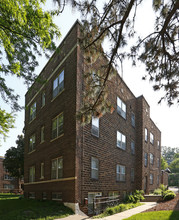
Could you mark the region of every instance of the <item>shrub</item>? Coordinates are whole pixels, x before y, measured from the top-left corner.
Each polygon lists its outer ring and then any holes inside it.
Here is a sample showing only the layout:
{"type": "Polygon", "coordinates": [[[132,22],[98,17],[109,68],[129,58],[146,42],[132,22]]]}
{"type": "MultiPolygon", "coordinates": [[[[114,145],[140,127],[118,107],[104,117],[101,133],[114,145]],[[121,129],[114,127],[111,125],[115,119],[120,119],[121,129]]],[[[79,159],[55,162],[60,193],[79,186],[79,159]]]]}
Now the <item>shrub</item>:
{"type": "Polygon", "coordinates": [[[161,195],[162,194],[162,190],[159,188],[154,190],[154,195],[161,195]]]}
{"type": "Polygon", "coordinates": [[[167,201],[172,199],[176,196],[174,192],[171,191],[171,192],[166,193],[163,198],[164,201],[167,201]]]}
{"type": "Polygon", "coordinates": [[[144,195],[144,191],[142,190],[137,190],[133,192],[132,195],[128,195],[126,199],[126,202],[129,203],[137,203],[141,201],[142,200],[144,200],[143,193],[144,195]]]}

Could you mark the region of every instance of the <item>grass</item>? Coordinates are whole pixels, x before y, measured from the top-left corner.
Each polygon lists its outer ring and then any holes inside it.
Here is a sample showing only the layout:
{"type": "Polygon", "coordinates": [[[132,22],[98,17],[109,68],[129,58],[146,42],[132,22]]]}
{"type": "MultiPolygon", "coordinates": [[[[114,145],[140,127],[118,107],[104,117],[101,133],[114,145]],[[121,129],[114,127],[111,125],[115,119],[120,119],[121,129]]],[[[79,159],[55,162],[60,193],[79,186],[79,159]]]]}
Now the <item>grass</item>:
{"type": "Polygon", "coordinates": [[[74,214],[72,210],[65,206],[54,201],[41,201],[29,199],[25,199],[20,196],[15,195],[11,194],[0,194],[0,219],[3,220],[33,220],[50,220],[58,218],[63,218],[69,215],[74,214]]]}
{"type": "Polygon", "coordinates": [[[142,203],[129,203],[125,204],[120,204],[116,206],[112,207],[110,207],[106,208],[104,212],[102,214],[92,217],[95,218],[102,218],[115,214],[119,213],[132,208],[136,208],[135,207],[143,205],[142,203]]]}
{"type": "Polygon", "coordinates": [[[125,219],[126,220],[178,220],[179,218],[179,211],[155,211],[153,212],[149,212],[141,213],[137,214],[125,219]]]}

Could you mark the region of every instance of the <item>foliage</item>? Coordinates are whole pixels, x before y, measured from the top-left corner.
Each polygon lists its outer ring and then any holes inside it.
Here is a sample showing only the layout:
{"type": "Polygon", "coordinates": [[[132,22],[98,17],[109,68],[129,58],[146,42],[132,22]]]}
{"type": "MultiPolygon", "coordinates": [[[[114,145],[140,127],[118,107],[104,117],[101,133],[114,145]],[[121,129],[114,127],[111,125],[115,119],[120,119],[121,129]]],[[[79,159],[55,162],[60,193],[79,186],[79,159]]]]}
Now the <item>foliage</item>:
{"type": "Polygon", "coordinates": [[[179,158],[178,158],[174,160],[170,163],[170,165],[169,166],[171,170],[172,173],[179,173],[179,158]]]}
{"type": "MultiPolygon", "coordinates": [[[[3,220],[9,220],[16,219],[20,220],[31,219],[41,220],[50,219],[56,219],[63,218],[69,215],[73,215],[73,211],[65,206],[54,201],[40,201],[28,199],[21,199],[17,198],[11,199],[11,195],[9,195],[9,200],[7,196],[4,197],[4,199],[1,197],[0,204],[0,219],[3,220]]],[[[0,193],[0,197],[4,195],[0,193]]]]}
{"type": "Polygon", "coordinates": [[[174,220],[178,219],[179,213],[179,211],[155,211],[151,212],[146,212],[137,214],[123,220],[147,220],[152,219],[159,220],[163,219],[161,220],[174,220]]]}
{"type": "Polygon", "coordinates": [[[170,174],[169,175],[169,186],[179,186],[179,173],[172,173],[170,174]]]}
{"type": "Polygon", "coordinates": [[[174,155],[174,160],[178,158],[179,158],[179,152],[174,155]]]}
{"type": "Polygon", "coordinates": [[[5,167],[11,175],[11,176],[19,178],[23,177],[24,173],[24,139],[23,135],[18,135],[16,142],[17,146],[18,147],[12,147],[6,151],[5,158],[3,161],[3,163],[5,167]]]}
{"type": "Polygon", "coordinates": [[[164,158],[164,157],[161,156],[161,169],[164,170],[168,167],[168,163],[167,162],[164,158]]]}
{"type": "Polygon", "coordinates": [[[116,72],[114,69],[120,68],[122,72],[122,63],[125,58],[130,58],[135,66],[138,59],[145,64],[149,80],[154,83],[153,90],[165,90],[165,95],[160,99],[166,99],[169,105],[172,105],[175,101],[179,103],[179,91],[178,68],[179,57],[178,56],[178,33],[177,29],[178,21],[178,15],[177,10],[179,7],[179,3],[177,0],[169,1],[152,0],[151,7],[153,7],[155,15],[155,26],[153,32],[144,38],[138,37],[138,41],[132,46],[130,51],[128,53],[128,45],[132,38],[136,37],[136,29],[135,25],[136,17],[139,16],[137,9],[146,1],[142,0],[106,1],[102,2],[97,0],[80,0],[82,1],[72,0],[68,1],[56,0],[62,9],[66,3],[70,2],[73,8],[77,8],[81,12],[82,18],[82,23],[84,34],[81,43],[85,56],[85,66],[84,81],[85,79],[84,106],[80,109],[81,117],[83,122],[89,122],[92,114],[99,117],[107,111],[112,111],[112,105],[107,101],[108,93],[108,85],[111,81],[110,80],[116,72]],[[109,46],[107,51],[102,48],[102,44],[108,42],[109,46]],[[102,62],[97,72],[95,66],[101,62],[102,62]],[[100,9],[98,6],[100,2],[100,9]]]}
{"type": "Polygon", "coordinates": [[[144,196],[144,191],[142,190],[135,190],[131,195],[127,195],[126,200],[128,203],[137,203],[143,200],[144,200],[143,194],[144,196]]]}
{"type": "Polygon", "coordinates": [[[175,148],[163,146],[162,149],[162,154],[163,158],[167,161],[170,161],[170,163],[173,159],[174,161],[174,155],[177,153],[179,153],[179,148],[175,148]]]}
{"type": "MultiPolygon", "coordinates": [[[[23,78],[26,84],[30,85],[35,79],[34,71],[38,64],[37,57],[42,55],[43,52],[48,58],[50,54],[56,49],[55,44],[55,38],[60,38],[60,32],[57,26],[54,24],[53,19],[56,14],[58,14],[58,10],[46,11],[42,8],[45,4],[46,0],[1,0],[0,15],[1,16],[0,23],[0,94],[2,99],[6,103],[10,104],[13,111],[16,111],[21,109],[18,103],[19,95],[15,94],[13,89],[8,87],[6,80],[6,76],[10,75],[14,75],[19,78],[23,78]]],[[[5,137],[7,133],[12,126],[14,122],[12,115],[5,112],[0,105],[0,134],[5,137]],[[7,122],[3,119],[5,118],[7,122]]]]}
{"type": "Polygon", "coordinates": [[[166,201],[173,199],[174,199],[175,195],[176,196],[174,192],[170,191],[171,192],[166,192],[164,195],[163,200],[166,201]]]}
{"type": "Polygon", "coordinates": [[[162,194],[162,190],[158,188],[159,189],[155,189],[153,193],[155,194],[153,195],[161,195],[162,194]]]}
{"type": "Polygon", "coordinates": [[[106,208],[106,209],[102,214],[92,217],[95,218],[101,218],[115,214],[119,213],[132,208],[138,207],[139,206],[143,204],[139,203],[129,203],[127,204],[120,204],[114,207],[110,207],[106,208]]]}
{"type": "Polygon", "coordinates": [[[0,107],[0,135],[2,135],[5,139],[7,136],[8,131],[9,133],[9,129],[14,127],[14,119],[12,114],[8,113],[4,110],[3,111],[0,107]]]}

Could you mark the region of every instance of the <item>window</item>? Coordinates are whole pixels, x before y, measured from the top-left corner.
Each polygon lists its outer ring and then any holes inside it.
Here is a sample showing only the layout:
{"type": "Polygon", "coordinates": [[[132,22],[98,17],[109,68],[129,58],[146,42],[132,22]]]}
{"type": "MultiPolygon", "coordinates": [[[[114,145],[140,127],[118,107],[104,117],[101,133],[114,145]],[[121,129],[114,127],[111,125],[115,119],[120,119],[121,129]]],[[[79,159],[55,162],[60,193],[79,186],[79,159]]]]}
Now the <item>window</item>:
{"type": "Polygon", "coordinates": [[[4,175],[4,180],[13,180],[14,178],[7,174],[4,175]]]}
{"type": "Polygon", "coordinates": [[[44,126],[42,126],[41,129],[41,143],[44,142],[44,126]]]}
{"type": "Polygon", "coordinates": [[[46,192],[42,192],[42,199],[45,200],[47,199],[47,193],[46,192]]]}
{"type": "Polygon", "coordinates": [[[6,189],[14,189],[15,188],[14,185],[10,184],[3,184],[3,188],[6,189]]]}
{"type": "Polygon", "coordinates": [[[29,192],[28,197],[28,198],[33,199],[35,199],[35,192],[29,192]]]}
{"type": "Polygon", "coordinates": [[[30,120],[31,122],[34,118],[35,120],[36,114],[36,102],[35,102],[31,105],[30,110],[30,120]]]}
{"type": "Polygon", "coordinates": [[[110,199],[115,199],[119,197],[119,192],[117,191],[111,191],[113,192],[109,192],[108,197],[109,195],[110,199]]]}
{"type": "Polygon", "coordinates": [[[41,107],[45,106],[45,92],[43,92],[41,98],[41,107]]]}
{"type": "Polygon", "coordinates": [[[29,182],[35,182],[35,166],[33,166],[29,168],[29,182]]]}
{"type": "Polygon", "coordinates": [[[154,156],[151,152],[150,155],[150,164],[152,164],[153,166],[154,162],[154,156]]]}
{"type": "Polygon", "coordinates": [[[102,196],[102,192],[89,192],[88,195],[88,214],[93,214],[93,212],[94,206],[93,208],[94,203],[94,199],[98,197],[101,197],[102,196]]]}
{"type": "Polygon", "coordinates": [[[160,165],[160,160],[161,159],[157,158],[157,166],[159,169],[160,165]]]}
{"type": "Polygon", "coordinates": [[[131,113],[131,123],[134,128],[135,126],[135,114],[133,113],[131,113]]]}
{"type": "Polygon", "coordinates": [[[34,134],[30,137],[29,144],[29,152],[33,151],[35,148],[35,134],[34,134]]]}
{"type": "Polygon", "coordinates": [[[131,143],[131,154],[135,155],[133,154],[135,154],[135,142],[133,140],[131,143]]]}
{"type": "Polygon", "coordinates": [[[55,98],[64,88],[64,69],[59,75],[53,82],[53,98],[55,98]]]}
{"type": "Polygon", "coordinates": [[[134,168],[131,168],[131,182],[134,182],[134,168]]]}
{"type": "Polygon", "coordinates": [[[145,128],[145,140],[147,143],[148,139],[148,130],[149,129],[145,128]]]}
{"type": "Polygon", "coordinates": [[[62,193],[60,192],[52,192],[52,200],[55,200],[62,201],[62,193]]]}
{"type": "Polygon", "coordinates": [[[92,125],[91,132],[94,136],[99,137],[99,118],[95,117],[92,117],[92,125]]]}
{"type": "Polygon", "coordinates": [[[52,160],[51,175],[51,179],[59,179],[63,177],[63,158],[61,157],[59,158],[57,158],[52,160]]]}
{"type": "Polygon", "coordinates": [[[59,136],[63,133],[63,113],[61,114],[54,119],[53,118],[52,125],[52,139],[53,139],[59,136]]]}
{"type": "Polygon", "coordinates": [[[160,149],[160,141],[157,141],[157,149],[160,149]]]}
{"type": "Polygon", "coordinates": [[[121,133],[118,131],[117,132],[117,147],[118,147],[124,150],[126,149],[126,136],[121,133]]]}
{"type": "Polygon", "coordinates": [[[119,165],[116,166],[116,171],[117,179],[115,180],[120,181],[125,181],[125,166],[119,165]]]}
{"type": "Polygon", "coordinates": [[[117,110],[118,114],[122,116],[125,120],[126,118],[126,104],[123,102],[122,101],[118,96],[117,98],[117,110]]]}
{"type": "Polygon", "coordinates": [[[43,179],[44,177],[44,163],[41,163],[41,165],[40,170],[41,168],[40,173],[40,178],[43,179]]]}
{"type": "Polygon", "coordinates": [[[154,144],[154,136],[151,132],[150,134],[150,143],[153,144],[154,144]]]}
{"type": "Polygon", "coordinates": [[[153,184],[153,174],[150,174],[150,184],[153,184]]]}
{"type": "Polygon", "coordinates": [[[144,166],[147,167],[148,163],[148,154],[146,153],[144,153],[144,166]]]}
{"type": "Polygon", "coordinates": [[[99,160],[96,158],[92,157],[91,160],[91,178],[94,179],[98,179],[99,173],[99,160]]]}

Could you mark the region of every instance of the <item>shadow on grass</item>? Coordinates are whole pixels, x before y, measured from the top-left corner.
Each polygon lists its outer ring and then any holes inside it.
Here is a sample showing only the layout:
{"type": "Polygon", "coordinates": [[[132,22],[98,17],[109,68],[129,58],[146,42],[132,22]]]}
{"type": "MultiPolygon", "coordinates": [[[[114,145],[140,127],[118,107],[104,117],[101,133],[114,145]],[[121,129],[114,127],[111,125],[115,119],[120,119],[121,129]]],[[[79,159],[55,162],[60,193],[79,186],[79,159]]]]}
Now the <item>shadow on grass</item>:
{"type": "Polygon", "coordinates": [[[41,201],[26,199],[12,199],[8,200],[0,200],[0,219],[3,220],[22,220],[27,219],[50,219],[61,218],[69,215],[74,214],[72,210],[66,207],[65,206],[54,201],[41,201]]]}

